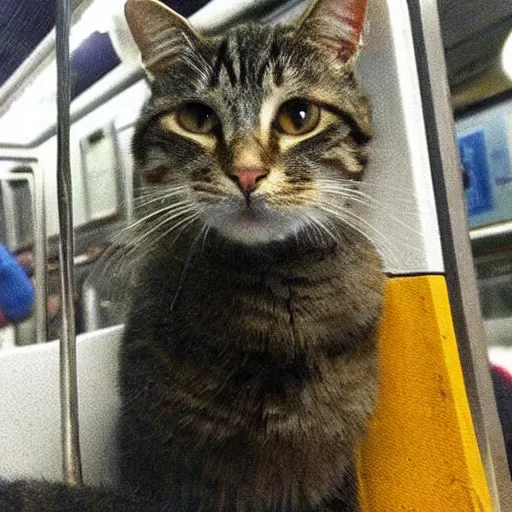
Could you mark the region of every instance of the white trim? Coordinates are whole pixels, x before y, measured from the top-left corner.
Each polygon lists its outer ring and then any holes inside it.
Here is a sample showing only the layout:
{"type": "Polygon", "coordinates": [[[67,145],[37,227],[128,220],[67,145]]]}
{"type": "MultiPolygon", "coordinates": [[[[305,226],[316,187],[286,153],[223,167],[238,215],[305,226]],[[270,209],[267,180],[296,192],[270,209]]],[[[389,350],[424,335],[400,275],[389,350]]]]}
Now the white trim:
{"type": "Polygon", "coordinates": [[[374,136],[370,151],[370,163],[366,179],[372,185],[371,191],[382,207],[363,213],[392,245],[392,254],[384,254],[385,269],[394,274],[429,273],[443,273],[444,268],[430,165],[416,62],[407,2],[403,0],[373,0],[369,2],[368,24],[358,65],[360,79],[373,104],[374,136]]]}

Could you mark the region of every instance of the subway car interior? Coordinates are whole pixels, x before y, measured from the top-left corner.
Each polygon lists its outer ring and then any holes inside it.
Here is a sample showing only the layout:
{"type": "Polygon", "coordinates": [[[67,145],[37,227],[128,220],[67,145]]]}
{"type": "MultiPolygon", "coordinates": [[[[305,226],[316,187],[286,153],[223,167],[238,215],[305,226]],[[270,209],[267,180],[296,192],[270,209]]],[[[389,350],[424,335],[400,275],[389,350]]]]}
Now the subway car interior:
{"type": "MultiPolygon", "coordinates": [[[[367,172],[369,202],[359,205],[364,224],[374,232],[390,282],[382,337],[382,398],[361,455],[360,472],[362,509],[369,512],[512,511],[512,193],[512,0],[370,0],[356,73],[371,102],[374,127],[367,172]],[[443,401],[421,382],[422,377],[437,381],[443,401]],[[410,397],[402,405],[403,389],[410,397]]],[[[61,437],[62,370],[59,366],[59,342],[68,326],[62,271],[63,221],[58,209],[65,200],[59,187],[57,169],[66,146],[62,142],[57,79],[59,0],[2,0],[0,10],[0,245],[6,248],[31,279],[36,295],[31,312],[24,320],[0,326],[0,479],[31,478],[63,480],[62,461],[66,447],[61,437]]],[[[117,480],[115,422],[120,405],[117,390],[117,349],[122,336],[131,270],[109,263],[109,255],[129,251],[122,233],[137,220],[146,189],[133,169],[131,142],[135,125],[151,90],[151,77],[145,71],[124,16],[124,0],[71,0],[69,42],[69,150],[74,250],[71,266],[74,289],[69,290],[77,342],[80,443],[85,483],[110,485],[117,480]]],[[[211,35],[243,22],[291,23],[307,9],[311,0],[160,0],[187,19],[198,32],[211,35]]]]}

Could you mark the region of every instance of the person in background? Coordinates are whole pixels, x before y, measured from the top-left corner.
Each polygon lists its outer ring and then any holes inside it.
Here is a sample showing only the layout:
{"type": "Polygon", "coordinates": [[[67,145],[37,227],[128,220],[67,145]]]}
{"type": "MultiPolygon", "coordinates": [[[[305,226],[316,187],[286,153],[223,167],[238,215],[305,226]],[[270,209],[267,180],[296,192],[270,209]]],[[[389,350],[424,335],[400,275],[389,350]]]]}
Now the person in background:
{"type": "Polygon", "coordinates": [[[24,319],[30,314],[34,300],[35,294],[34,288],[27,274],[12,255],[7,250],[4,246],[0,244],[0,327],[4,327],[10,323],[16,323],[24,319]]]}
{"type": "Polygon", "coordinates": [[[497,406],[503,433],[505,446],[510,470],[512,473],[512,374],[507,370],[497,365],[493,365],[491,371],[497,406]]]}

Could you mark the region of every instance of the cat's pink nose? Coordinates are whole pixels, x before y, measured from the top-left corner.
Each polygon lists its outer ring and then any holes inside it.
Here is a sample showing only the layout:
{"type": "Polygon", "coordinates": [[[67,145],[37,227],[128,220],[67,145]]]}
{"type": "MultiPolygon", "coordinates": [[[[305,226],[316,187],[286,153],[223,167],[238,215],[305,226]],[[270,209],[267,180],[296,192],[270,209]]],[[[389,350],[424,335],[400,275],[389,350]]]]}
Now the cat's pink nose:
{"type": "Polygon", "coordinates": [[[235,168],[232,173],[228,176],[236,183],[243,193],[247,196],[256,189],[259,181],[269,174],[269,170],[262,168],[245,167],[243,168],[235,168]]]}

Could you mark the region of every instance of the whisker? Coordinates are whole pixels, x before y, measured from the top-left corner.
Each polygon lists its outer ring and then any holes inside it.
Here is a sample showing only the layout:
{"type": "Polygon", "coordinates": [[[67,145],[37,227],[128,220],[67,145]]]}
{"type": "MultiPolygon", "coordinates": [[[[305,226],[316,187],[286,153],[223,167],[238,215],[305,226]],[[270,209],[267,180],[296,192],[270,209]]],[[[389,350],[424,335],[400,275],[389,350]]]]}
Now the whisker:
{"type": "Polygon", "coordinates": [[[316,245],[317,239],[316,237],[319,233],[319,229],[317,225],[313,223],[310,217],[311,216],[307,216],[305,220],[306,220],[306,224],[304,227],[304,232],[310,244],[316,245]]]}
{"type": "Polygon", "coordinates": [[[323,224],[320,220],[315,218],[314,216],[310,215],[308,217],[311,222],[318,227],[319,230],[324,232],[336,242],[338,241],[338,238],[323,224]]]}
{"type": "Polygon", "coordinates": [[[152,196],[166,195],[170,192],[181,191],[185,191],[188,187],[184,185],[176,186],[165,186],[165,188],[160,185],[152,185],[150,186],[138,187],[135,192],[137,193],[137,197],[152,196]]]}
{"type": "MultiPolygon", "coordinates": [[[[125,260],[129,258],[134,254],[137,254],[138,259],[144,259],[146,255],[150,252],[157,243],[170,234],[176,229],[185,223],[191,220],[194,220],[200,216],[200,212],[195,211],[193,214],[186,217],[174,224],[162,234],[151,241],[150,239],[148,244],[144,246],[144,250],[140,251],[141,243],[143,240],[147,240],[150,236],[153,233],[164,225],[170,222],[174,218],[167,218],[161,222],[155,227],[145,233],[135,241],[134,245],[128,250],[124,256],[125,260]]],[[[180,214],[185,216],[185,213],[180,214]]]]}
{"type": "MultiPolygon", "coordinates": [[[[323,190],[329,194],[342,197],[358,203],[372,208],[381,209],[381,205],[375,200],[369,196],[367,197],[360,197],[352,195],[352,191],[348,192],[344,191],[335,191],[327,189],[323,190]]],[[[416,235],[420,234],[420,231],[419,231],[396,216],[388,211],[384,213],[387,219],[388,218],[392,220],[406,230],[416,235]]]]}
{"type": "Polygon", "coordinates": [[[318,182],[323,183],[329,183],[337,185],[340,185],[345,188],[350,188],[351,190],[355,190],[367,188],[371,188],[381,190],[388,190],[410,196],[408,200],[414,203],[414,199],[413,195],[409,189],[406,189],[385,183],[374,183],[370,181],[358,181],[345,178],[335,178],[332,177],[328,178],[318,178],[318,182]]]}
{"type": "Polygon", "coordinates": [[[201,254],[203,254],[207,237],[209,233],[211,226],[207,224],[204,225],[206,229],[204,231],[203,242],[202,240],[201,254]]]}
{"type": "MultiPolygon", "coordinates": [[[[401,246],[405,246],[412,250],[416,252],[421,252],[421,248],[417,245],[410,244],[410,236],[406,233],[404,233],[398,229],[394,230],[395,236],[395,241],[401,245],[401,246]]],[[[379,232],[376,228],[356,214],[356,213],[350,210],[346,210],[336,205],[336,208],[340,209],[341,208],[343,212],[357,219],[361,222],[368,225],[368,227],[372,229],[376,232],[379,232]]],[[[421,232],[410,227],[408,227],[409,233],[421,237],[421,232]]],[[[397,219],[393,219],[397,222],[400,221],[397,219]]],[[[388,240],[390,238],[385,238],[388,240]]]]}
{"type": "Polygon", "coordinates": [[[201,62],[201,63],[210,74],[213,72],[213,66],[206,60],[202,54],[202,53],[198,52],[187,33],[183,33],[183,36],[189,48],[195,56],[199,58],[201,62]]]}
{"type": "Polygon", "coordinates": [[[128,231],[132,231],[139,228],[137,227],[142,224],[147,224],[149,220],[162,215],[165,213],[180,213],[183,211],[193,207],[191,203],[187,201],[183,201],[178,203],[172,204],[155,211],[143,217],[135,222],[124,228],[117,234],[116,233],[115,238],[122,235],[128,231]]]}
{"type": "MultiPolygon", "coordinates": [[[[187,50],[181,45],[183,33],[163,40],[160,38],[160,41],[155,41],[152,47],[152,52],[154,56],[151,61],[155,62],[164,58],[171,57],[177,58],[196,71],[203,81],[207,80],[211,73],[212,69],[206,62],[204,59],[199,63],[194,61],[192,57],[196,58],[198,55],[196,50],[192,51],[195,53],[187,53],[187,51],[179,51],[181,50],[187,50]]],[[[190,40],[186,37],[184,37],[185,41],[192,47],[190,40]]]]}
{"type": "Polygon", "coordinates": [[[149,191],[144,193],[137,196],[134,200],[136,207],[140,207],[146,204],[150,204],[157,201],[162,200],[180,195],[186,193],[187,187],[179,187],[179,188],[163,191],[149,191]]]}
{"type": "Polygon", "coordinates": [[[188,187],[185,185],[175,185],[171,186],[167,184],[163,186],[160,184],[149,184],[145,185],[139,185],[133,190],[136,194],[149,192],[154,193],[166,193],[170,189],[174,190],[181,189],[185,189],[188,187]]]}
{"type": "Polygon", "coordinates": [[[174,211],[160,217],[149,222],[145,225],[140,227],[132,225],[127,228],[122,232],[116,235],[114,239],[118,244],[123,240],[127,241],[117,248],[112,255],[112,260],[115,256],[120,258],[118,267],[122,270],[125,261],[135,253],[142,242],[154,232],[173,220],[186,215],[193,210],[192,206],[183,207],[179,212],[174,211]],[[152,228],[147,230],[147,224],[152,228]]]}
{"type": "Polygon", "coordinates": [[[396,263],[399,261],[388,238],[386,237],[373,226],[352,212],[338,208],[333,209],[329,206],[319,205],[319,208],[328,213],[357,231],[374,245],[383,256],[388,256],[396,263]],[[364,227],[374,234],[373,236],[366,232],[364,227]]]}
{"type": "Polygon", "coordinates": [[[174,220],[187,214],[194,210],[194,205],[187,205],[182,207],[177,211],[168,212],[166,215],[162,215],[159,219],[153,222],[156,222],[156,226],[151,226],[151,229],[144,228],[141,235],[133,239],[132,243],[136,245],[163,226],[174,220]]]}
{"type": "MultiPolygon", "coordinates": [[[[205,231],[206,223],[201,230],[198,235],[191,244],[180,278],[176,292],[171,303],[170,308],[171,314],[174,309],[175,304],[181,290],[182,290],[185,279],[189,269],[191,260],[192,260],[193,250],[195,246],[199,241],[202,235],[203,231],[205,231]]],[[[199,212],[198,215],[199,216],[201,212],[199,212]]]]}
{"type": "Polygon", "coordinates": [[[406,200],[402,201],[396,201],[392,203],[384,201],[362,191],[355,189],[349,189],[342,187],[335,187],[331,186],[321,187],[321,190],[332,194],[345,195],[349,195],[353,198],[357,197],[368,202],[366,203],[386,212],[400,207],[401,211],[410,215],[417,215],[417,210],[414,203],[406,200]]]}
{"type": "Polygon", "coordinates": [[[160,202],[166,206],[171,206],[169,207],[180,205],[189,202],[188,200],[175,201],[180,198],[174,198],[167,196],[156,198],[142,202],[138,205],[135,206],[135,213],[142,216],[146,212],[151,213],[161,205],[154,204],[160,202]]]}
{"type": "MultiPolygon", "coordinates": [[[[316,182],[320,184],[321,189],[323,184],[333,186],[338,189],[354,191],[361,194],[365,194],[362,189],[371,189],[379,191],[383,189],[395,192],[401,195],[393,197],[393,201],[396,202],[413,206],[417,203],[412,196],[410,190],[406,190],[389,185],[383,184],[378,184],[365,181],[357,181],[338,178],[340,179],[319,178],[316,182]]],[[[375,196],[367,195],[367,197],[371,197],[376,200],[375,196]]],[[[386,204],[383,201],[382,204],[386,204]]]]}

